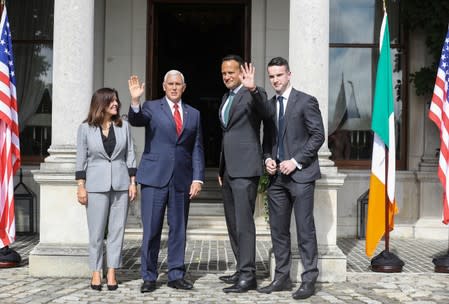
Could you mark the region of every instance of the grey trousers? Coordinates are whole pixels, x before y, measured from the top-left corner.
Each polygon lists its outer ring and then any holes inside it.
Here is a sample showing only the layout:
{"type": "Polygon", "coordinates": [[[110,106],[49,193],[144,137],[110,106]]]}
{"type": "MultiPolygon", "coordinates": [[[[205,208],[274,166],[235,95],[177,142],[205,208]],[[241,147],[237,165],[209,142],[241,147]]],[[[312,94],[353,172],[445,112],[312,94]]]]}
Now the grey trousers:
{"type": "Polygon", "coordinates": [[[107,263],[108,268],[120,268],[122,263],[122,258],[121,254],[128,209],[128,191],[111,191],[102,193],[88,192],[87,216],[89,235],[89,266],[92,271],[100,271],[103,267],[103,246],[106,224],[108,222],[108,228],[106,245],[107,263]]]}

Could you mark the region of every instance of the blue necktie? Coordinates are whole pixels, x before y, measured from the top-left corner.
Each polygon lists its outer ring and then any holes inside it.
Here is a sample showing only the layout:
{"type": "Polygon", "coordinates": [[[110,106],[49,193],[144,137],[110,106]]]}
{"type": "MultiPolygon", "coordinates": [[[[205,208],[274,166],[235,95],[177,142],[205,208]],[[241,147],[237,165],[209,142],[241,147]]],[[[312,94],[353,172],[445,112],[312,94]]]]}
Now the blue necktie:
{"type": "Polygon", "coordinates": [[[278,160],[283,162],[284,158],[283,135],[284,134],[283,130],[284,126],[284,110],[283,97],[279,95],[277,99],[279,103],[278,128],[278,160]]]}
{"type": "Polygon", "coordinates": [[[235,94],[233,91],[230,91],[228,99],[228,101],[225,106],[225,109],[223,115],[223,121],[225,126],[227,126],[229,119],[229,114],[232,104],[235,94]]]}

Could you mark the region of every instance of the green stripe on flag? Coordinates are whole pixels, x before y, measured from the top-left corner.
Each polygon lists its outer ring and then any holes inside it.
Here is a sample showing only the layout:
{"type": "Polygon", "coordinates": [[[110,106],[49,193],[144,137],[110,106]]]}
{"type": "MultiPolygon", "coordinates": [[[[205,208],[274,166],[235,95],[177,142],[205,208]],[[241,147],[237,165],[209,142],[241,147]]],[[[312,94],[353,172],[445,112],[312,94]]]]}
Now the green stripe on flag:
{"type": "Polygon", "coordinates": [[[393,93],[392,74],[390,50],[390,39],[387,14],[385,13],[383,22],[385,23],[383,37],[381,44],[380,55],[377,70],[372,119],[372,130],[380,137],[388,148],[389,142],[389,117],[394,112],[393,93]]]}

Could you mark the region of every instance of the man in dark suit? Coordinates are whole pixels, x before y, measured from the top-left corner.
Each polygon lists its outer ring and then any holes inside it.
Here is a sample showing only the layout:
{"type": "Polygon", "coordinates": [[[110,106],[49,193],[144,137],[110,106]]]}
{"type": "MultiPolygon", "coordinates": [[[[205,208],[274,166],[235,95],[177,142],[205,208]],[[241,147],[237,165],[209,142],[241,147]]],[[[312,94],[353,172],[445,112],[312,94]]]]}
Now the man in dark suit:
{"type": "Polygon", "coordinates": [[[314,294],[318,271],[317,265],[318,259],[317,243],[313,213],[315,181],[321,177],[318,158],[318,152],[325,139],[323,123],[318,103],[314,97],[294,89],[290,83],[291,74],[287,60],[277,56],[268,63],[268,72],[270,83],[277,94],[269,101],[276,113],[264,134],[264,141],[263,145],[266,170],[271,176],[270,184],[267,191],[269,202],[269,214],[274,256],[276,263],[274,280],[267,286],[257,290],[263,293],[270,293],[276,291],[291,290],[292,284],[290,279],[291,257],[290,224],[292,208],[295,216],[299,250],[304,269],[300,287],[293,295],[293,299],[305,299],[314,294]]]}
{"type": "Polygon", "coordinates": [[[219,169],[219,182],[222,186],[226,221],[231,244],[237,263],[235,273],[229,276],[223,276],[219,279],[233,285],[222,290],[226,292],[244,292],[257,288],[255,260],[255,224],[253,218],[259,178],[263,173],[263,167],[262,150],[260,142],[260,129],[262,119],[270,119],[272,109],[268,103],[265,91],[255,85],[254,76],[255,71],[253,65],[244,63],[240,56],[230,55],[223,58],[221,68],[223,82],[229,90],[224,96],[219,111],[219,118],[222,125],[223,135],[219,169]]]}
{"type": "Polygon", "coordinates": [[[129,114],[129,121],[132,126],[145,126],[145,146],[137,173],[136,178],[141,187],[141,214],[143,226],[143,236],[141,252],[141,274],[144,281],[141,287],[141,292],[150,292],[155,290],[158,273],[157,263],[160,246],[161,234],[166,206],[168,206],[167,217],[169,226],[168,249],[168,286],[178,289],[192,289],[193,284],[184,279],[185,273],[184,257],[185,253],[187,220],[190,200],[198,195],[201,189],[204,178],[204,158],[200,118],[200,112],[182,101],[181,97],[186,87],[183,76],[179,71],[171,70],[164,77],[163,88],[166,94],[163,98],[152,101],[146,101],[141,107],[139,101],[141,96],[144,92],[144,84],[140,82],[137,76],[131,76],[129,83],[129,88],[132,99],[129,114]]]}

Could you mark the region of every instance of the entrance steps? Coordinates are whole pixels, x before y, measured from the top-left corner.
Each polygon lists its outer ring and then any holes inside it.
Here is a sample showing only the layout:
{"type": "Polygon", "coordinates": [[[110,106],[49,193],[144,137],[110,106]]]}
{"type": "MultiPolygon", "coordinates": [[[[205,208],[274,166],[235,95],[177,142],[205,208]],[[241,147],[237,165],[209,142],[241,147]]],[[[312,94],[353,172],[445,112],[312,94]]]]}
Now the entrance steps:
{"type": "MultiPolygon", "coordinates": [[[[198,198],[191,201],[189,215],[187,233],[187,238],[191,240],[228,240],[229,238],[225,220],[223,202],[221,190],[217,180],[218,168],[207,168],[205,174],[205,181],[203,185],[202,190],[198,198]]],[[[140,220],[134,219],[128,219],[128,224],[126,229],[125,236],[127,239],[142,238],[142,230],[140,220]]],[[[255,218],[256,226],[257,240],[270,240],[269,226],[262,217],[255,218]]],[[[162,236],[162,238],[168,238],[168,228],[167,221],[165,218],[162,236]]]]}

